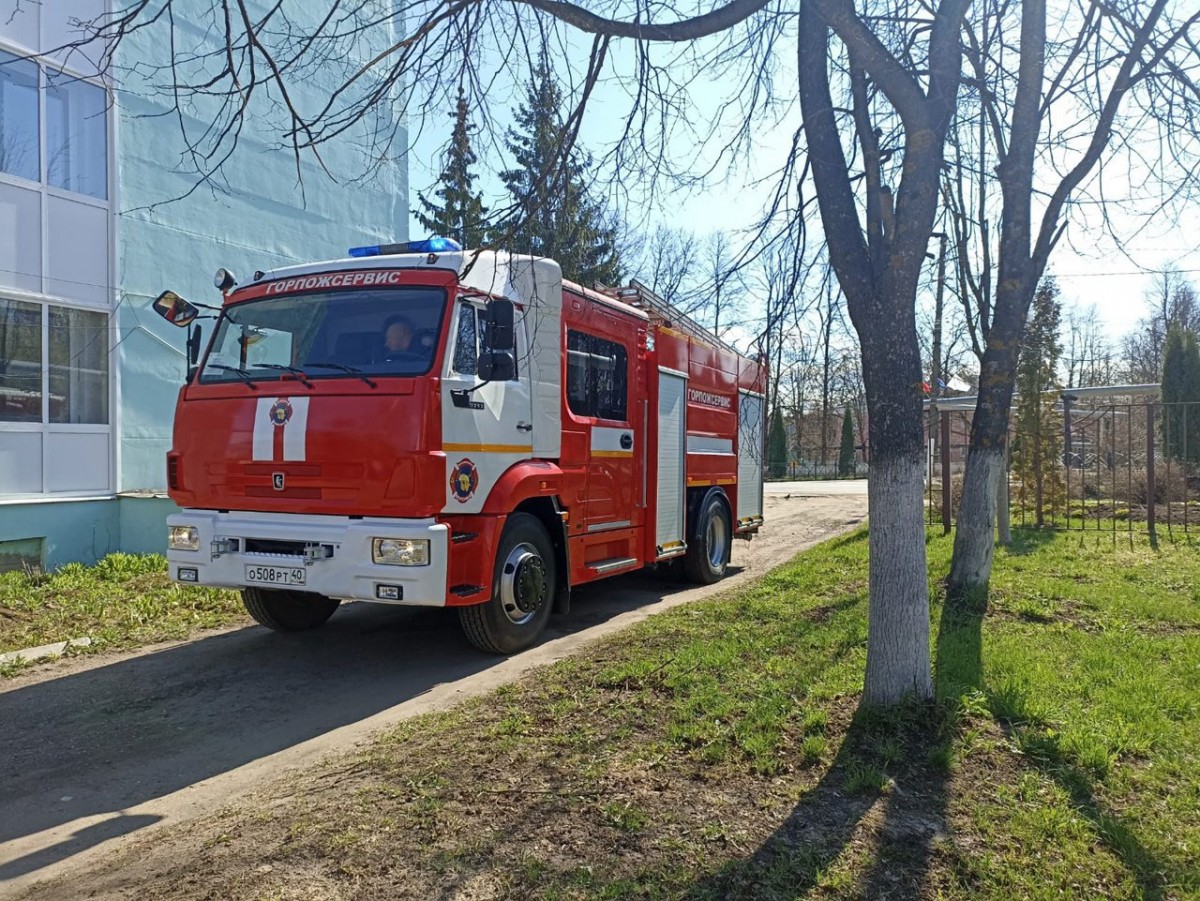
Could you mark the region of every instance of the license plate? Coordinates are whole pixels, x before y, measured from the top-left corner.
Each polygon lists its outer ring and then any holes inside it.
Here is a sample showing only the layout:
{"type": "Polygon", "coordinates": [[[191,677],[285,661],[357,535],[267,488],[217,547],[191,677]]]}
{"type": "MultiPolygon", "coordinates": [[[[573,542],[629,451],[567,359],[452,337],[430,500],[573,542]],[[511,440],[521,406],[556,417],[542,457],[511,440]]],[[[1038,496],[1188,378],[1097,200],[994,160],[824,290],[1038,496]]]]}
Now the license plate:
{"type": "Polygon", "coordinates": [[[306,581],[306,571],[304,567],[283,567],[263,565],[245,565],[245,581],[249,583],[285,586],[291,586],[304,585],[306,581]]]}

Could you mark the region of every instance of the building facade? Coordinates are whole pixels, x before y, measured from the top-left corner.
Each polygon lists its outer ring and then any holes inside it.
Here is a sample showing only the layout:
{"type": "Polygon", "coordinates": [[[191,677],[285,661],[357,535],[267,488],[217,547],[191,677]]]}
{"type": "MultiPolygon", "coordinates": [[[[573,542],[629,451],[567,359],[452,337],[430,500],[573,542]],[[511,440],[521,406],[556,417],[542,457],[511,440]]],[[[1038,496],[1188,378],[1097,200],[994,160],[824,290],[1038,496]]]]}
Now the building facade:
{"type": "MultiPolygon", "coordinates": [[[[106,12],[108,0],[57,0],[52,4],[0,0],[0,568],[94,560],[113,550],[160,551],[165,547],[165,467],[175,399],[186,373],[185,333],[159,320],[148,304],[165,287],[200,302],[219,303],[210,278],[219,265],[243,274],[300,261],[344,256],[347,246],[407,239],[407,165],[403,158],[375,168],[371,178],[336,181],[310,160],[302,164],[299,178],[292,153],[278,149],[269,110],[250,118],[219,178],[200,184],[184,164],[186,146],[168,96],[154,89],[153,71],[164,63],[162,35],[148,29],[121,43],[113,70],[99,77],[79,54],[53,52],[80,36],[73,28],[106,12]]],[[[359,173],[365,166],[353,134],[322,149],[327,170],[359,173]]],[[[190,32],[203,36],[212,32],[198,19],[190,32]]],[[[315,97],[325,88],[317,78],[306,86],[315,97]]],[[[182,125],[204,128],[203,117],[193,109],[195,120],[182,125]]]]}

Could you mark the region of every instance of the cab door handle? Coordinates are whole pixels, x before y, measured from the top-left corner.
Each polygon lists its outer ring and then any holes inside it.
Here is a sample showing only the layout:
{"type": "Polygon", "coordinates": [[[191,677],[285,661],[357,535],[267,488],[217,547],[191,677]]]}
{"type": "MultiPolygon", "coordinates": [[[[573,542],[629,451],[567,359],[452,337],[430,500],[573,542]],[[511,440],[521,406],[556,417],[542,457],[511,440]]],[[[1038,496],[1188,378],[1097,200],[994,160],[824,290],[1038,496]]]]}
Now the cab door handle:
{"type": "Polygon", "coordinates": [[[517,430],[528,432],[532,431],[533,425],[530,423],[522,422],[518,422],[516,426],[517,430]]]}

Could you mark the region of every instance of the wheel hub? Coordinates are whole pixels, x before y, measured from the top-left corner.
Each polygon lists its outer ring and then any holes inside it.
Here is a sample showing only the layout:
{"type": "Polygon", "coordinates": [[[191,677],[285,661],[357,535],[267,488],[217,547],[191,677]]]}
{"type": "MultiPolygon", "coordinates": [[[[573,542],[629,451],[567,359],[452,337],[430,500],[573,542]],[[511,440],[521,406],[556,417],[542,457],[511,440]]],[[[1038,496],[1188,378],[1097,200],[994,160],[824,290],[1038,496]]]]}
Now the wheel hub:
{"type": "Polygon", "coordinates": [[[505,562],[501,577],[501,596],[502,606],[510,621],[519,625],[530,619],[544,604],[548,595],[547,573],[544,562],[534,547],[528,544],[521,544],[514,548],[505,562]]]}

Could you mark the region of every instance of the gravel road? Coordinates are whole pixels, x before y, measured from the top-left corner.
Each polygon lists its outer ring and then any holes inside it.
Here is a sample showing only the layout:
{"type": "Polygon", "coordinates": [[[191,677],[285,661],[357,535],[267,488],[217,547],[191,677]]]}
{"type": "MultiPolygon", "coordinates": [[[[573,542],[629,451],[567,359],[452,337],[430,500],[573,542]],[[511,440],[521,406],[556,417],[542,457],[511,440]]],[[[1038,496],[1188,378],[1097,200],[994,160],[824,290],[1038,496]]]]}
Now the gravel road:
{"type": "MultiPolygon", "coordinates": [[[[625,576],[576,591],[570,615],[553,618],[544,643],[507,660],[475,652],[460,634],[455,617],[442,611],[348,604],[321,631],[281,636],[255,626],[205,633],[189,641],[123,654],[78,658],[44,666],[0,684],[0,895],[11,896],[48,877],[65,875],[112,849],[125,835],[199,816],[273,779],[367,740],[371,734],[408,716],[448,707],[570,654],[583,645],[664,609],[717,593],[757,577],[802,549],[864,520],[867,506],[866,482],[778,483],[767,486],[764,532],[751,543],[735,542],[732,575],[717,586],[690,588],[667,584],[649,574],[625,576]]],[[[86,892],[86,875],[81,872],[80,892],[86,892]]]]}

